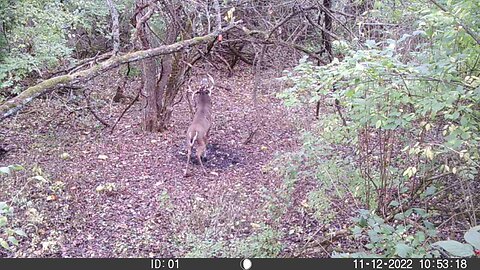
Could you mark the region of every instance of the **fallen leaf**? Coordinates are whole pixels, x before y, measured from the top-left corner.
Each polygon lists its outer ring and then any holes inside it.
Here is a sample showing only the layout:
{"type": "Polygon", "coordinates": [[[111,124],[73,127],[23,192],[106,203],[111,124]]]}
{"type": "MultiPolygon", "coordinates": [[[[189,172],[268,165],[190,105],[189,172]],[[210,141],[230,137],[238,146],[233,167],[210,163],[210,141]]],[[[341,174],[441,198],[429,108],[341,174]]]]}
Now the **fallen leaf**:
{"type": "Polygon", "coordinates": [[[108,158],[108,156],[102,154],[98,156],[98,159],[103,160],[107,160],[108,158]]]}
{"type": "Polygon", "coordinates": [[[252,228],[256,229],[260,229],[261,227],[262,226],[256,223],[252,223],[254,222],[251,223],[249,224],[253,227],[252,228]]]}
{"type": "Polygon", "coordinates": [[[66,160],[70,159],[72,157],[67,153],[65,152],[61,154],[60,157],[61,159],[66,160]]]}

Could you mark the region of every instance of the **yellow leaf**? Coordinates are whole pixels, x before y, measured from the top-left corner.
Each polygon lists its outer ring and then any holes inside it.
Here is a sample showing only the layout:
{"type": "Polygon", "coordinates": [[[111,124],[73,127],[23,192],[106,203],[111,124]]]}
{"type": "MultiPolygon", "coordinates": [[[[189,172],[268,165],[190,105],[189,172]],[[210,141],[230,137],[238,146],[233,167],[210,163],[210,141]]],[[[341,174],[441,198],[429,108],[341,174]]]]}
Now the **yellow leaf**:
{"type": "Polygon", "coordinates": [[[232,22],[234,18],[233,14],[235,10],[235,7],[232,7],[229,11],[228,9],[226,16],[224,17],[225,21],[230,22],[232,22]]]}
{"type": "Polygon", "coordinates": [[[108,158],[108,156],[102,154],[98,156],[98,159],[103,160],[109,159],[108,158]]]}
{"type": "Polygon", "coordinates": [[[96,192],[101,192],[105,190],[105,187],[102,185],[100,185],[96,187],[96,192]]]}
{"type": "Polygon", "coordinates": [[[444,166],[444,171],[446,172],[450,172],[450,168],[446,163],[444,166]]]}
{"type": "Polygon", "coordinates": [[[309,208],[310,207],[307,202],[308,201],[304,200],[301,202],[301,205],[305,208],[309,208]]]}
{"type": "Polygon", "coordinates": [[[252,223],[254,222],[251,223],[249,224],[253,227],[252,228],[256,229],[260,229],[261,227],[262,226],[256,223],[252,223]]]}
{"type": "Polygon", "coordinates": [[[424,151],[426,156],[428,159],[433,160],[434,158],[434,154],[430,146],[427,146],[424,151]]]}
{"type": "Polygon", "coordinates": [[[410,178],[414,175],[416,174],[417,170],[417,168],[415,167],[409,167],[404,171],[403,176],[408,176],[406,177],[410,178]]]}
{"type": "Polygon", "coordinates": [[[65,152],[61,154],[60,157],[61,159],[66,160],[71,158],[71,156],[67,153],[65,152]]]}

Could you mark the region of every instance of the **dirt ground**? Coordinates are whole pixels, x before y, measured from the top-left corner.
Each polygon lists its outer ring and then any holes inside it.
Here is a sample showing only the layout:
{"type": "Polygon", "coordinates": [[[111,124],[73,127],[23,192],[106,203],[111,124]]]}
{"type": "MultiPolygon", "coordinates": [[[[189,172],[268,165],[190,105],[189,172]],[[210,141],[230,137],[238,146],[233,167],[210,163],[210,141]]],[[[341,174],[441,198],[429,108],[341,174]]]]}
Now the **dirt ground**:
{"type": "MultiPolygon", "coordinates": [[[[260,225],[273,223],[266,213],[270,194],[281,186],[282,180],[272,168],[279,165],[272,161],[280,153],[295,150],[298,145],[296,138],[298,124],[312,117],[305,112],[286,109],[275,95],[281,88],[281,83],[274,79],[276,73],[269,74],[270,78],[262,81],[258,107],[255,112],[251,96],[252,74],[243,70],[232,77],[219,73],[213,74],[218,85],[213,94],[213,123],[206,167],[209,176],[203,176],[198,162],[191,167],[192,177],[183,178],[183,170],[186,162],[185,135],[191,116],[185,100],[176,105],[169,130],[162,133],[146,133],[141,130],[142,102],[135,103],[122,119],[112,134],[85,109],[85,101],[79,90],[66,90],[61,94],[52,94],[34,102],[22,113],[2,123],[0,130],[0,142],[9,151],[0,158],[0,165],[21,164],[27,169],[1,183],[0,200],[9,200],[15,207],[16,222],[23,220],[28,236],[14,252],[2,256],[53,257],[111,257],[184,256],[198,247],[199,243],[212,246],[214,242],[223,242],[226,248],[234,248],[236,241],[252,234],[260,225]],[[252,141],[244,144],[257,123],[261,123],[252,141]],[[45,181],[31,178],[40,174],[45,181]]],[[[87,83],[84,88],[91,92],[92,102],[99,117],[112,124],[128,104],[111,103],[116,87],[116,70],[87,83]]],[[[139,84],[138,79],[127,84],[126,94],[134,96],[139,84]]],[[[225,253],[200,254],[207,256],[229,256],[225,253]]],[[[288,226],[279,230],[289,230],[288,226]]]]}

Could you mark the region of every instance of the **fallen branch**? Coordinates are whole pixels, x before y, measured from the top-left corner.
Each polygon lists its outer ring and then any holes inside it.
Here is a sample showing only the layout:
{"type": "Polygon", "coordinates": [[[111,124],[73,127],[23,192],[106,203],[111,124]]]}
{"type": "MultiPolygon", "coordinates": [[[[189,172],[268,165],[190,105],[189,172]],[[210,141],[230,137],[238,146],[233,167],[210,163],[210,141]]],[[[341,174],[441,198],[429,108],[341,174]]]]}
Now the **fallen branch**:
{"type": "Polygon", "coordinates": [[[0,105],[0,121],[1,121],[21,110],[26,105],[36,98],[44,94],[54,87],[73,84],[93,78],[103,73],[120,65],[141,60],[152,57],[174,53],[191,47],[197,45],[214,41],[219,34],[229,30],[238,25],[241,21],[229,25],[221,30],[217,30],[207,35],[198,37],[151,49],[138,51],[118,56],[114,56],[103,62],[99,63],[88,69],[69,74],[59,76],[43,81],[38,84],[28,88],[17,96],[7,101],[0,105]]]}

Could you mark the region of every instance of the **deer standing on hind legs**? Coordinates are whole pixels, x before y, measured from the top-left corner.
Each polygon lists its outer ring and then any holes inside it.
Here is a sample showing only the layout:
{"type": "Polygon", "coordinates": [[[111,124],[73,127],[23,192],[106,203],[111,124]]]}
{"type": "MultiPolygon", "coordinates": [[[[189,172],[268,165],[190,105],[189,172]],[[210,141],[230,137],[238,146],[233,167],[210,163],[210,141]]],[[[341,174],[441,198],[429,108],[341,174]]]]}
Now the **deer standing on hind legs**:
{"type": "Polygon", "coordinates": [[[187,162],[184,174],[185,177],[188,176],[188,170],[193,146],[197,143],[196,150],[196,155],[202,168],[204,175],[208,174],[201,159],[202,155],[206,158],[206,150],[210,128],[212,123],[211,113],[212,109],[211,92],[214,86],[214,81],[212,77],[208,75],[212,83],[211,87],[207,89],[208,80],[203,79],[201,89],[192,94],[192,100],[196,101],[196,110],[192,122],[187,131],[187,145],[188,149],[187,154],[187,162]]]}

